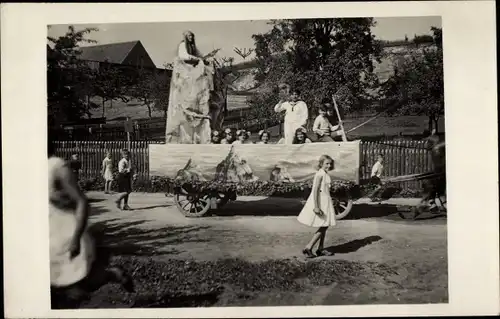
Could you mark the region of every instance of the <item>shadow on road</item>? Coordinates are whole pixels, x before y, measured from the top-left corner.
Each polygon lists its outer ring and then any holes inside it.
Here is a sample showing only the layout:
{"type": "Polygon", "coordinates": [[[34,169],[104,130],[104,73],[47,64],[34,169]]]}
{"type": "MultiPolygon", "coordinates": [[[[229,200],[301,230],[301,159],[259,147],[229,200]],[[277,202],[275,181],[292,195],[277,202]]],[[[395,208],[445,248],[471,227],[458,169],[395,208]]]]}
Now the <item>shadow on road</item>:
{"type": "MultiPolygon", "coordinates": [[[[110,248],[114,255],[124,255],[149,256],[153,254],[157,256],[162,255],[175,255],[183,252],[171,247],[182,243],[195,242],[201,243],[209,241],[203,235],[203,231],[211,227],[209,226],[169,226],[158,228],[152,228],[146,225],[147,220],[140,220],[125,222],[119,218],[102,221],[93,222],[89,227],[98,244],[110,248]]],[[[106,213],[107,209],[100,207],[93,207],[92,214],[94,215],[106,213]]]]}
{"type": "Polygon", "coordinates": [[[394,205],[384,204],[378,204],[374,205],[366,204],[354,204],[351,211],[345,219],[348,220],[353,220],[365,218],[385,217],[391,215],[397,214],[399,211],[398,206],[394,205]]]}
{"type": "Polygon", "coordinates": [[[105,201],[107,199],[99,198],[88,198],[88,202],[91,203],[96,203],[105,201]]]}
{"type": "Polygon", "coordinates": [[[382,237],[378,236],[371,236],[361,239],[357,239],[343,244],[332,246],[325,248],[325,249],[331,253],[338,254],[345,254],[355,252],[364,247],[378,241],[382,239],[382,237]]]}
{"type": "Polygon", "coordinates": [[[135,211],[136,211],[152,209],[157,208],[163,208],[175,206],[174,204],[165,204],[161,205],[156,205],[141,207],[135,207],[130,210],[135,211]]]}
{"type": "Polygon", "coordinates": [[[213,211],[213,214],[217,216],[295,216],[299,214],[303,206],[300,199],[296,199],[273,197],[268,197],[268,198],[252,201],[236,201],[230,202],[218,210],[213,211]]]}
{"type": "MultiPolygon", "coordinates": [[[[220,216],[298,216],[304,205],[300,199],[296,199],[273,197],[252,201],[238,201],[230,202],[220,209],[213,211],[213,215],[220,216]]],[[[372,205],[368,204],[354,204],[350,213],[345,219],[350,220],[366,218],[383,217],[397,214],[399,211],[397,205],[381,204],[372,205]]]]}

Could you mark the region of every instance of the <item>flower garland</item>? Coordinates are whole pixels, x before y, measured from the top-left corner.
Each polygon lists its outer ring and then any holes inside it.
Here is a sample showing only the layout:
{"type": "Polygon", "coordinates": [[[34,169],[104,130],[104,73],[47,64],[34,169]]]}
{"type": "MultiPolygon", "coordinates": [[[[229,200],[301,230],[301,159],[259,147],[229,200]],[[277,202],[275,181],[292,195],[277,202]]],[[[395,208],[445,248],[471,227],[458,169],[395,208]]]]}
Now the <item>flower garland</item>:
{"type": "MultiPolygon", "coordinates": [[[[238,183],[213,180],[214,181],[198,181],[194,180],[190,181],[154,176],[150,180],[153,188],[159,188],[164,189],[168,193],[174,193],[182,189],[190,193],[221,193],[228,194],[233,193],[242,196],[280,196],[287,197],[308,196],[312,189],[312,182],[285,182],[261,181],[238,183]]],[[[332,196],[347,196],[357,188],[355,183],[348,181],[333,181],[331,185],[331,190],[332,196]]]]}

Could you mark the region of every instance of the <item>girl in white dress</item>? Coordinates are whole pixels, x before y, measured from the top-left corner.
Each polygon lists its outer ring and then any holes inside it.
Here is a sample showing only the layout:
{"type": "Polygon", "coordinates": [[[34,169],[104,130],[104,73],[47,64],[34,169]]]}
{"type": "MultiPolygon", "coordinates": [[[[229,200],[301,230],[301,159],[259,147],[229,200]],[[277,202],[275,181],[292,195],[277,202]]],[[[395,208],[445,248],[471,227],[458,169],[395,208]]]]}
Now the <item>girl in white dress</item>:
{"type": "Polygon", "coordinates": [[[102,163],[102,174],[105,181],[105,188],[104,193],[106,194],[110,194],[111,184],[113,180],[113,164],[111,156],[111,152],[107,151],[106,156],[102,163]]]}
{"type": "Polygon", "coordinates": [[[51,289],[51,302],[53,308],[70,307],[77,304],[92,291],[109,282],[119,282],[129,291],[133,291],[133,284],[131,279],[122,269],[115,267],[107,268],[107,259],[101,249],[96,249],[94,237],[90,235],[87,227],[89,210],[88,200],[77,185],[76,179],[70,167],[69,163],[58,157],[53,156],[53,145],[49,141],[48,148],[49,157],[48,162],[49,216],[50,277],[51,289]]]}
{"type": "Polygon", "coordinates": [[[318,229],[303,251],[304,255],[309,258],[314,257],[312,250],[315,244],[319,242],[318,248],[316,252],[316,256],[330,256],[332,254],[324,249],[324,242],[328,227],[336,225],[335,212],[332,199],[330,193],[331,178],[327,172],[333,169],[334,163],[333,159],[327,155],[323,155],[319,158],[318,171],[315,175],[312,190],[302,210],[297,218],[300,223],[310,227],[318,227],[318,229]]]}

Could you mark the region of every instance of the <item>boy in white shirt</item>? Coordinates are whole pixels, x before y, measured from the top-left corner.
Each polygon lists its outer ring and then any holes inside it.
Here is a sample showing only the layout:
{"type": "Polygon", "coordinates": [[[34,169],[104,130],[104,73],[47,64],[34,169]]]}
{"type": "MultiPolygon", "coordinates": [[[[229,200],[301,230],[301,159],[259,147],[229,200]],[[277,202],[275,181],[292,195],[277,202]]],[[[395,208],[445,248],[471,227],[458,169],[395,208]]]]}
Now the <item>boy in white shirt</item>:
{"type": "Polygon", "coordinates": [[[284,111],[286,115],[284,121],[284,144],[293,144],[293,140],[295,135],[296,130],[300,127],[306,127],[307,122],[308,118],[308,108],[305,102],[299,100],[300,91],[296,89],[291,91],[290,99],[287,101],[280,100],[274,108],[275,112],[279,113],[284,111]]]}
{"type": "Polygon", "coordinates": [[[319,107],[319,114],[316,118],[313,125],[313,132],[317,134],[318,142],[333,142],[332,134],[335,134],[339,127],[339,125],[332,125],[327,117],[327,106],[324,104],[319,107]]]}
{"type": "Polygon", "coordinates": [[[378,198],[375,196],[379,194],[378,193],[382,187],[383,184],[380,178],[383,172],[383,158],[382,154],[378,154],[377,162],[373,165],[371,175],[371,183],[377,185],[376,189],[374,190],[370,196],[374,202],[378,198]]]}
{"type": "Polygon", "coordinates": [[[133,169],[130,160],[130,152],[126,149],[122,149],[122,158],[119,162],[118,167],[118,183],[119,193],[118,198],[115,202],[118,208],[122,210],[121,203],[122,199],[124,203],[123,210],[131,210],[128,204],[129,195],[132,191],[132,180],[136,180],[137,175],[132,173],[133,169]]]}

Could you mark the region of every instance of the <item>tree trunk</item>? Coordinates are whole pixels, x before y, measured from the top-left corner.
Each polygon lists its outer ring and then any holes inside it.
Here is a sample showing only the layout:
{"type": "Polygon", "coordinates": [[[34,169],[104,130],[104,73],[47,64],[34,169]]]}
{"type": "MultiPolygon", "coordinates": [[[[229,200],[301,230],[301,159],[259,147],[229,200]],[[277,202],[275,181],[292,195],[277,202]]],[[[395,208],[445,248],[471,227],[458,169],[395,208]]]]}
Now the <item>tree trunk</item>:
{"type": "Polygon", "coordinates": [[[434,127],[436,131],[437,134],[438,132],[438,126],[439,118],[437,115],[434,119],[434,127]]]}
{"type": "Polygon", "coordinates": [[[103,97],[102,102],[102,108],[103,106],[102,111],[102,117],[105,117],[105,100],[103,97]]]}
{"type": "Polygon", "coordinates": [[[429,116],[428,119],[428,127],[429,135],[432,131],[433,127],[433,116],[429,116]]]}
{"type": "Polygon", "coordinates": [[[150,105],[148,103],[147,105],[149,118],[151,119],[152,117],[152,110],[150,105]]]}

